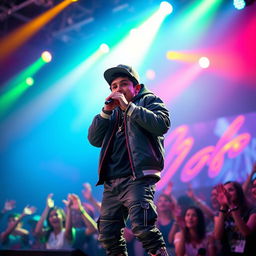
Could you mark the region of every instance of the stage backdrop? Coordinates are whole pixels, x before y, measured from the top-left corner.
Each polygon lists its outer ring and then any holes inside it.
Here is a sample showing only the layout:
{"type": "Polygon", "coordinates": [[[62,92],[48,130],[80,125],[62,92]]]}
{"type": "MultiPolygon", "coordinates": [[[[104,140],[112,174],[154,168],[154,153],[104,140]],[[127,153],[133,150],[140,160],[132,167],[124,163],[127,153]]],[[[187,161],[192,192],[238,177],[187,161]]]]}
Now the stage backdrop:
{"type": "Polygon", "coordinates": [[[174,183],[174,189],[184,190],[189,182],[195,189],[202,187],[211,187],[218,183],[233,180],[243,182],[251,170],[253,162],[256,162],[256,113],[249,113],[245,114],[228,117],[218,118],[217,120],[189,125],[184,125],[171,129],[166,138],[165,143],[166,153],[165,168],[162,174],[162,178],[158,185],[159,190],[163,189],[170,180],[174,183]]]}

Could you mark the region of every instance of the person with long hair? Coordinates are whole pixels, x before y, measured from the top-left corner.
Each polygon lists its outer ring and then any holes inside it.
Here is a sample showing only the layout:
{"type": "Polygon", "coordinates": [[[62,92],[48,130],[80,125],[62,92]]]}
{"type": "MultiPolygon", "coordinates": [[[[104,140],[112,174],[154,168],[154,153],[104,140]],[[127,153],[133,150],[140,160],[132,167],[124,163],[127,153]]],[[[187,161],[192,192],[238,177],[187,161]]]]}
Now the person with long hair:
{"type": "Polygon", "coordinates": [[[202,210],[204,214],[207,218],[207,220],[209,220],[213,222],[215,216],[218,211],[219,207],[218,202],[216,198],[217,192],[216,193],[216,189],[215,185],[211,190],[210,195],[210,206],[203,200],[196,195],[191,185],[190,184],[188,191],[187,190],[187,195],[196,203],[196,207],[197,206],[202,210]]]}
{"type": "Polygon", "coordinates": [[[176,256],[198,256],[200,255],[215,256],[215,249],[212,235],[206,234],[205,227],[205,221],[203,213],[201,209],[197,207],[193,206],[188,208],[185,212],[184,220],[184,224],[180,232],[176,233],[174,241],[176,256]]]}
{"type": "Polygon", "coordinates": [[[52,198],[53,194],[49,194],[46,201],[46,206],[41,217],[36,226],[35,232],[36,236],[40,238],[45,244],[47,249],[71,249],[74,241],[75,241],[75,228],[72,227],[71,210],[72,206],[73,207],[80,210],[82,216],[85,223],[87,227],[85,234],[89,235],[97,231],[96,223],[94,221],[85,210],[82,206],[80,200],[78,196],[74,194],[69,194],[67,200],[63,200],[67,208],[66,215],[63,209],[55,206],[52,198]],[[47,225],[46,229],[43,228],[43,224],[46,219],[47,225]]]}
{"type": "Polygon", "coordinates": [[[214,232],[215,238],[221,240],[222,244],[222,254],[226,256],[233,256],[237,255],[244,256],[251,256],[255,255],[256,249],[256,209],[249,207],[241,185],[238,182],[232,181],[222,184],[218,185],[217,190],[217,199],[220,205],[219,214],[215,219],[214,232]]]}
{"type": "MultiPolygon", "coordinates": [[[[45,244],[46,249],[72,249],[72,243],[73,237],[71,221],[71,205],[69,202],[67,209],[67,216],[63,209],[58,207],[54,206],[54,202],[52,198],[54,194],[48,194],[46,202],[46,206],[41,216],[41,217],[36,226],[35,231],[36,236],[45,244]],[[47,226],[44,230],[43,224],[46,219],[47,226]]],[[[68,199],[70,203],[70,196],[68,199]]]]}

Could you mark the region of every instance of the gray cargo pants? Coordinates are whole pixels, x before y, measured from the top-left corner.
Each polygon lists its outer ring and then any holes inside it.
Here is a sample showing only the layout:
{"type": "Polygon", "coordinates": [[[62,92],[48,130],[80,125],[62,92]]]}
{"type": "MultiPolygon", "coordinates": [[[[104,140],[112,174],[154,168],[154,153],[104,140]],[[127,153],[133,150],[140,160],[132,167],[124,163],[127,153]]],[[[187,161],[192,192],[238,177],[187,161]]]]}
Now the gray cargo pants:
{"type": "Polygon", "coordinates": [[[134,180],[130,177],[126,177],[124,178],[119,178],[105,182],[100,217],[98,221],[99,235],[99,240],[105,249],[108,256],[123,255],[127,255],[126,244],[123,235],[123,231],[126,221],[129,215],[133,233],[138,240],[142,242],[143,247],[149,252],[157,251],[160,248],[165,247],[165,243],[162,236],[161,232],[156,228],[155,224],[157,217],[156,208],[153,201],[155,190],[156,179],[151,177],[144,177],[140,179],[134,180]]]}

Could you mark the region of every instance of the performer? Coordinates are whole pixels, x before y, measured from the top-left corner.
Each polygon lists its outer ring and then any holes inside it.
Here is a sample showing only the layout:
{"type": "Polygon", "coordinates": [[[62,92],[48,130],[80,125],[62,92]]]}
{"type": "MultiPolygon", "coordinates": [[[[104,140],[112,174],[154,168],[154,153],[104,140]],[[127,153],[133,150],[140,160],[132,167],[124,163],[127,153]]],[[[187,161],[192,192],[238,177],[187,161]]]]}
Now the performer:
{"type": "Polygon", "coordinates": [[[104,189],[100,217],[98,222],[99,232],[99,240],[106,250],[107,255],[116,256],[120,256],[127,255],[126,244],[123,235],[123,231],[128,215],[130,219],[133,233],[142,244],[149,255],[168,256],[162,235],[156,227],[155,223],[157,218],[156,208],[153,201],[155,189],[155,184],[160,178],[160,173],[164,166],[164,139],[163,135],[167,132],[170,126],[169,113],[161,99],[148,90],[144,85],[139,83],[139,77],[137,73],[132,67],[125,65],[119,65],[115,67],[107,69],[104,73],[104,77],[110,86],[111,93],[107,98],[104,106],[100,114],[96,115],[89,129],[88,138],[92,146],[101,147],[99,166],[99,179],[97,185],[104,184],[104,189]]]}

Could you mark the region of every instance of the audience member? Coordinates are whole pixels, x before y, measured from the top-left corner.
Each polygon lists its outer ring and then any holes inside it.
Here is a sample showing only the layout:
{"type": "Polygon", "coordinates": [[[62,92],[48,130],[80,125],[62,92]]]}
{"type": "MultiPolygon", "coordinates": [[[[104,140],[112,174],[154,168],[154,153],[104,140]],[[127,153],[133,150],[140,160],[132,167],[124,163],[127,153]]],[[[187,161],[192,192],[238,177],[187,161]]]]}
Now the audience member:
{"type": "Polygon", "coordinates": [[[9,211],[13,210],[15,207],[16,201],[14,200],[6,200],[4,204],[4,206],[2,210],[0,212],[0,218],[1,220],[3,216],[9,211]]]}
{"type": "Polygon", "coordinates": [[[74,240],[74,233],[72,229],[71,216],[71,198],[69,194],[68,198],[66,202],[67,208],[67,213],[65,216],[64,209],[54,206],[54,202],[52,198],[54,194],[49,194],[46,201],[46,205],[41,217],[36,226],[35,233],[37,237],[39,237],[42,242],[45,243],[46,249],[72,249],[72,243],[74,240]],[[43,224],[46,219],[47,225],[46,229],[43,226],[43,224]]]}
{"type": "Polygon", "coordinates": [[[29,231],[23,228],[22,225],[23,225],[22,220],[25,216],[33,214],[36,210],[36,209],[37,208],[33,207],[26,206],[23,211],[22,214],[15,213],[11,214],[9,214],[8,219],[8,224],[6,230],[4,231],[0,234],[1,248],[8,249],[21,249],[28,248],[29,246],[29,231]]]}
{"type": "MultiPolygon", "coordinates": [[[[90,183],[87,182],[83,184],[83,188],[84,188],[82,191],[83,197],[89,202],[89,206],[91,206],[87,208],[90,209],[94,212],[94,216],[99,215],[99,214],[101,206],[101,203],[94,198],[92,193],[92,189],[90,183]]],[[[83,203],[83,205],[85,208],[88,204],[83,203]]]]}
{"type": "Polygon", "coordinates": [[[202,255],[213,256],[216,254],[214,245],[213,236],[206,234],[205,225],[205,221],[203,213],[201,209],[197,207],[193,206],[188,208],[185,212],[184,222],[184,226],[182,227],[180,232],[176,233],[174,242],[175,248],[176,256],[195,256],[202,255]]]}
{"type": "Polygon", "coordinates": [[[54,206],[54,202],[52,198],[54,194],[49,194],[46,201],[46,206],[41,217],[36,226],[35,233],[45,244],[46,249],[69,249],[73,248],[78,249],[85,251],[89,249],[88,245],[90,236],[97,231],[97,226],[95,222],[86,211],[83,207],[80,200],[78,196],[74,194],[69,194],[67,200],[62,200],[66,206],[66,215],[63,209],[58,207],[54,206]],[[86,229],[75,229],[72,224],[71,213],[72,209],[79,211],[83,220],[85,224],[86,229]],[[43,227],[43,223],[46,219],[47,225],[46,229],[43,227]]]}
{"type": "Polygon", "coordinates": [[[176,206],[175,205],[175,204],[170,197],[165,194],[161,194],[158,198],[156,205],[157,207],[158,218],[157,222],[157,226],[161,232],[165,241],[167,250],[170,256],[174,255],[174,236],[175,234],[178,230],[178,226],[174,216],[173,215],[174,210],[176,206]]]}
{"type": "Polygon", "coordinates": [[[243,184],[242,187],[245,195],[247,199],[249,204],[256,206],[256,163],[254,163],[252,167],[252,171],[251,172],[247,177],[247,178],[243,184]]]}
{"type": "Polygon", "coordinates": [[[251,256],[255,255],[256,249],[256,212],[255,208],[251,208],[249,207],[241,185],[237,182],[231,181],[233,182],[228,182],[223,185],[221,184],[217,186],[217,199],[220,206],[219,213],[218,217],[215,217],[215,221],[214,230],[215,238],[221,240],[222,244],[222,255],[229,256],[233,256],[237,255],[244,256],[251,256]]]}
{"type": "Polygon", "coordinates": [[[34,249],[45,249],[45,245],[39,241],[41,240],[39,239],[38,239],[35,233],[35,229],[37,224],[40,219],[40,215],[33,215],[28,219],[26,223],[29,227],[29,248],[34,249]]]}

